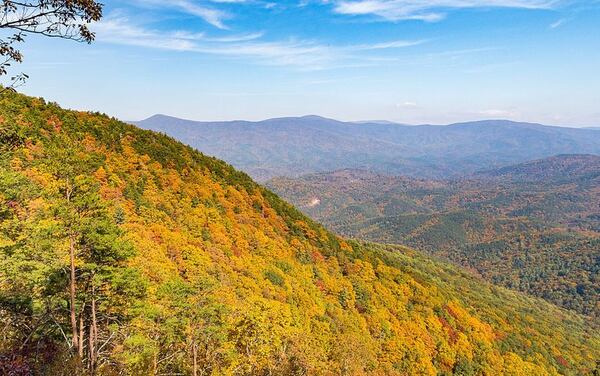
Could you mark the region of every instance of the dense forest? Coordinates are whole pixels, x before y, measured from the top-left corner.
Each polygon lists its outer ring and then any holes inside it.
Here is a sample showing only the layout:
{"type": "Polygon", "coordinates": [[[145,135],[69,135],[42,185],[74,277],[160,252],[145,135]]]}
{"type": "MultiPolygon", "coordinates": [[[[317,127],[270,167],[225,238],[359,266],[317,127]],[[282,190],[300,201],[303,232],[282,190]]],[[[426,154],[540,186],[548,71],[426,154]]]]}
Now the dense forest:
{"type": "Polygon", "coordinates": [[[563,155],[475,174],[460,180],[440,181],[378,175],[367,171],[344,170],[331,173],[309,175],[300,179],[277,178],[267,183],[270,187],[311,216],[340,234],[379,242],[403,244],[440,257],[472,270],[493,283],[532,294],[564,307],[598,318],[600,314],[600,155],[563,155]]]}
{"type": "Polygon", "coordinates": [[[0,374],[23,375],[394,375],[597,375],[600,356],[600,338],[597,326],[586,318],[536,299],[491,285],[448,265],[427,258],[407,248],[342,240],[230,166],[200,153],[164,135],[140,129],[100,114],[65,110],[41,99],[4,91],[0,101],[0,374]]]}

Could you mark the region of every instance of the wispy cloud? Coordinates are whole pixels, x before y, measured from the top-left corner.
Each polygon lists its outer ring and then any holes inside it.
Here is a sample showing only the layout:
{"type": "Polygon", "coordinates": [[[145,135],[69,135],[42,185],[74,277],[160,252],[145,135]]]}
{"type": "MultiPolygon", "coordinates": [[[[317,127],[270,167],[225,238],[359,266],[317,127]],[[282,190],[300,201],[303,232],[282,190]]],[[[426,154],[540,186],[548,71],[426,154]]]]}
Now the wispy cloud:
{"type": "Polygon", "coordinates": [[[211,0],[211,2],[218,3],[244,3],[248,1],[246,0],[211,0]]]}
{"type": "Polygon", "coordinates": [[[335,0],[324,2],[334,4],[334,11],[339,14],[356,15],[372,15],[387,20],[394,21],[415,19],[433,22],[443,19],[446,16],[444,12],[450,9],[473,8],[486,8],[497,7],[531,9],[548,9],[552,8],[558,4],[561,0],[335,0]]]}
{"type": "Polygon", "coordinates": [[[402,109],[413,109],[418,107],[418,105],[416,102],[412,101],[407,101],[400,103],[396,104],[396,107],[402,109]]]}
{"type": "Polygon", "coordinates": [[[478,112],[479,115],[482,115],[487,117],[504,118],[509,118],[517,116],[518,114],[515,110],[499,109],[486,109],[488,110],[483,110],[478,112]]]}
{"type": "Polygon", "coordinates": [[[396,49],[419,45],[426,41],[399,40],[368,44],[333,46],[312,41],[291,38],[278,41],[267,41],[263,39],[264,33],[234,34],[216,37],[209,36],[204,33],[192,33],[184,31],[173,31],[157,30],[133,23],[128,17],[110,17],[94,25],[98,41],[126,45],[138,46],[148,48],[192,52],[235,58],[249,59],[261,64],[272,65],[292,66],[300,69],[311,70],[345,66],[373,65],[377,58],[366,54],[370,51],[374,51],[396,49]]]}
{"type": "Polygon", "coordinates": [[[563,18],[562,18],[550,24],[549,26],[551,29],[555,29],[561,26],[566,22],[567,22],[567,19],[563,18]]]}
{"type": "Polygon", "coordinates": [[[208,41],[215,42],[225,42],[223,43],[232,42],[238,42],[254,40],[261,38],[264,34],[264,32],[255,32],[253,33],[233,35],[218,37],[205,37],[204,39],[208,41]]]}
{"type": "MultiPolygon", "coordinates": [[[[227,19],[231,18],[231,15],[224,11],[216,8],[202,5],[199,4],[190,0],[170,0],[166,1],[162,0],[135,0],[134,3],[138,5],[162,9],[171,9],[191,15],[199,17],[208,23],[220,29],[228,29],[224,22],[227,19]]],[[[233,3],[244,2],[244,0],[226,0],[218,1],[212,1],[218,3],[233,3]]]]}
{"type": "Polygon", "coordinates": [[[181,51],[185,51],[191,49],[195,46],[194,40],[202,38],[204,34],[194,34],[179,32],[167,33],[155,31],[136,26],[129,22],[127,18],[123,17],[106,19],[94,24],[93,29],[96,35],[98,41],[120,44],[131,45],[152,48],[181,51]]]}
{"type": "Polygon", "coordinates": [[[415,46],[422,44],[426,42],[425,40],[418,40],[414,41],[408,40],[398,40],[394,41],[379,43],[358,45],[351,46],[351,49],[356,50],[377,50],[388,49],[401,48],[415,46]]]}

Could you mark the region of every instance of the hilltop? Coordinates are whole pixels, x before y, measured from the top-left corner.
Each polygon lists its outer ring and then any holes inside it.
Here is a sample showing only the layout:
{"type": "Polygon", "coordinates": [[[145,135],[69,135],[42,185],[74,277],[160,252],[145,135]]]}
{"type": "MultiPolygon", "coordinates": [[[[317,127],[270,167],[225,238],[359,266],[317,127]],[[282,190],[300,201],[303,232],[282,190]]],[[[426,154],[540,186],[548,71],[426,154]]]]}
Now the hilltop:
{"type": "Polygon", "coordinates": [[[21,374],[75,375],[85,369],[100,375],[186,374],[261,375],[484,375],[488,374],[567,375],[591,374],[600,355],[600,336],[586,318],[532,298],[487,284],[453,267],[425,258],[410,249],[350,241],[337,237],[228,164],[205,155],[162,134],[143,130],[100,114],[64,110],[41,99],[5,92],[0,99],[0,316],[3,326],[0,341],[0,371],[21,374]]]}

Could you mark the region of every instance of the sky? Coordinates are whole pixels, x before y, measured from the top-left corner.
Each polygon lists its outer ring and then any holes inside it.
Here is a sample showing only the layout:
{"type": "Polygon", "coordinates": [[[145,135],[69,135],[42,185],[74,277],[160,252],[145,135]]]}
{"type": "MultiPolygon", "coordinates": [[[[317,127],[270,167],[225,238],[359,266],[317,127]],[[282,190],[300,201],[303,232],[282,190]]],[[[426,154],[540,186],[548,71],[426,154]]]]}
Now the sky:
{"type": "Polygon", "coordinates": [[[30,79],[19,90],[75,109],[100,111],[124,120],[140,120],[157,113],[197,120],[256,120],[284,116],[318,115],[344,120],[386,120],[409,124],[439,124],[484,119],[507,119],[565,126],[600,126],[600,0],[169,0],[104,0],[104,19],[90,27],[96,34],[96,41],[89,45],[68,41],[30,36],[22,47],[26,62],[13,69],[29,73],[30,79]]]}

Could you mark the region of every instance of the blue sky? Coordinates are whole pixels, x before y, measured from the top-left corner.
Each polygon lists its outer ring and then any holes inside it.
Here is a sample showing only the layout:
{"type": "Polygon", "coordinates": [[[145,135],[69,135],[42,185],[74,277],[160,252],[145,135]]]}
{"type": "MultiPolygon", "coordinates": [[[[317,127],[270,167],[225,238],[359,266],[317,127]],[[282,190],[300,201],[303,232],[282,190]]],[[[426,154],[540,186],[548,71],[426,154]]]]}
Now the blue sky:
{"type": "Polygon", "coordinates": [[[32,76],[21,91],[46,98],[67,107],[102,111],[126,120],[137,120],[158,113],[199,120],[262,119],[271,117],[316,114],[344,120],[382,119],[406,123],[442,123],[489,118],[503,118],[572,126],[600,126],[600,1],[554,0],[254,0],[106,0],[104,20],[92,26],[98,39],[90,46],[68,41],[30,37],[23,49],[26,60],[18,69],[32,76]]]}

